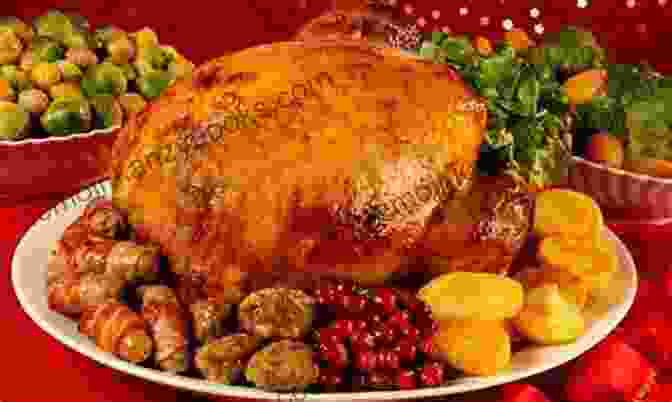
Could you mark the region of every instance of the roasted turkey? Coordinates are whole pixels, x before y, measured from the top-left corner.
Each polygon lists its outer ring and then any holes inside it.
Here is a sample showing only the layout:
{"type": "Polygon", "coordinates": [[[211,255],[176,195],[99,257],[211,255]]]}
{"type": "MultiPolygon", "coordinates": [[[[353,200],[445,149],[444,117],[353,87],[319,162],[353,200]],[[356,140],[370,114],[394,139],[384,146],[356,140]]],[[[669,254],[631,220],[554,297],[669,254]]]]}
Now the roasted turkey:
{"type": "Polygon", "coordinates": [[[238,300],[248,292],[276,281],[308,281],[329,277],[349,279],[366,284],[379,284],[414,269],[435,273],[453,269],[505,272],[524,240],[529,227],[530,206],[525,195],[516,194],[510,184],[498,179],[475,185],[475,164],[483,138],[487,115],[484,105],[451,68],[411,58],[394,49],[372,48],[362,42],[339,39],[276,43],[247,49],[199,66],[192,81],[179,83],[128,122],[115,144],[111,171],[114,203],[127,211],[138,236],[159,243],[170,257],[183,297],[196,298],[205,293],[238,300]]]}

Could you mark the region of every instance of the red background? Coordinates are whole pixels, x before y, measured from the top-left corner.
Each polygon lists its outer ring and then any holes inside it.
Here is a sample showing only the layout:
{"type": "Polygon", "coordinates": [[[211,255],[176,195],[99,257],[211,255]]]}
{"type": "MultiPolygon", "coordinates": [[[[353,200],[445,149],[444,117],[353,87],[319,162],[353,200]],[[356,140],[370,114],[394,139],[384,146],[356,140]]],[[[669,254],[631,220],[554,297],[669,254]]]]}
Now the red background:
{"type": "MultiPolygon", "coordinates": [[[[100,366],[63,346],[40,330],[19,308],[9,280],[9,261],[16,242],[31,223],[48,207],[55,205],[64,196],[0,208],[0,267],[4,268],[0,277],[0,313],[4,320],[0,336],[0,402],[67,401],[153,402],[196,401],[197,397],[136,379],[100,366]]],[[[289,38],[299,25],[327,8],[330,0],[240,0],[172,2],[168,0],[143,0],[131,2],[103,0],[80,1],[68,0],[5,0],[0,3],[0,15],[35,16],[52,7],[76,11],[90,19],[94,25],[114,24],[131,31],[148,25],[156,30],[162,43],[174,45],[189,58],[198,63],[226,52],[255,44],[289,38]]],[[[500,33],[502,18],[511,18],[516,25],[527,29],[541,21],[549,32],[564,24],[590,25],[597,32],[603,44],[613,50],[613,58],[626,61],[649,60],[664,71],[672,71],[672,60],[667,49],[672,38],[672,3],[662,5],[657,1],[638,1],[635,7],[629,9],[622,0],[596,2],[585,9],[578,9],[575,1],[456,0],[452,1],[414,0],[415,14],[426,17],[432,25],[449,25],[454,31],[500,33]],[[535,20],[528,13],[532,7],[540,8],[541,16],[535,20]],[[441,17],[435,22],[430,16],[433,9],[441,10],[441,17]],[[490,26],[480,26],[480,19],[485,16],[490,18],[490,26]],[[459,16],[459,7],[468,7],[469,13],[465,16],[459,16]]],[[[662,264],[657,253],[672,237],[672,228],[647,225],[613,226],[626,240],[642,269],[649,269],[662,264]]],[[[560,391],[564,378],[563,367],[530,379],[559,401],[563,400],[560,391]]],[[[492,400],[495,390],[470,394],[458,400],[492,400]]]]}

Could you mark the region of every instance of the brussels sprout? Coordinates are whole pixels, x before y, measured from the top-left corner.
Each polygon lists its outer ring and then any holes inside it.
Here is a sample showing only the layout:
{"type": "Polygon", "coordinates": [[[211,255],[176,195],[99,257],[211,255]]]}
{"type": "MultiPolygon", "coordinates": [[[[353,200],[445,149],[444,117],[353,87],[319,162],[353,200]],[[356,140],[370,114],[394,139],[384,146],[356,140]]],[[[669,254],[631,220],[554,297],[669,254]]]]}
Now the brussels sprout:
{"type": "Polygon", "coordinates": [[[37,37],[32,43],[29,50],[32,51],[35,63],[44,62],[51,63],[60,60],[64,58],[65,51],[63,47],[53,40],[45,37],[37,37]]]}
{"type": "Polygon", "coordinates": [[[185,60],[183,61],[179,61],[171,63],[168,69],[168,71],[172,73],[177,79],[188,79],[192,76],[194,69],[194,65],[190,62],[185,60]]]}
{"type": "Polygon", "coordinates": [[[16,93],[9,81],[4,79],[0,79],[0,101],[7,101],[12,102],[16,100],[16,93]]]}
{"type": "Polygon", "coordinates": [[[82,49],[95,48],[95,42],[92,35],[87,31],[76,29],[64,36],[63,42],[67,47],[77,49],[82,49]]]}
{"type": "Polygon", "coordinates": [[[131,60],[132,60],[135,54],[135,46],[131,40],[127,36],[123,36],[115,39],[107,43],[107,50],[111,61],[115,64],[127,64],[131,60]]]}
{"type": "Polygon", "coordinates": [[[12,17],[0,17],[0,31],[8,30],[11,31],[23,41],[28,44],[32,39],[34,35],[33,29],[27,24],[21,20],[16,17],[10,16],[12,17]]]}
{"type": "Polygon", "coordinates": [[[19,140],[28,136],[30,125],[30,114],[16,103],[0,101],[0,140],[19,140]]]}
{"type": "Polygon", "coordinates": [[[158,35],[151,29],[146,27],[130,35],[135,41],[138,49],[143,49],[151,47],[155,47],[159,46],[158,35]]]}
{"type": "Polygon", "coordinates": [[[139,48],[137,57],[134,64],[139,74],[144,75],[152,71],[161,70],[161,71],[165,70],[169,67],[170,63],[174,61],[174,57],[171,53],[160,47],[149,47],[145,48],[139,48]]]}
{"type": "Polygon", "coordinates": [[[50,94],[53,99],[64,97],[70,97],[68,98],[77,97],[83,97],[82,92],[79,83],[75,82],[65,82],[54,85],[50,89],[50,94]]]}
{"type": "Polygon", "coordinates": [[[155,98],[161,95],[161,93],[173,83],[175,77],[170,72],[162,71],[150,71],[150,72],[138,78],[136,82],[142,95],[149,99],[155,98]]]}
{"type": "Polygon", "coordinates": [[[167,46],[162,46],[162,48],[172,56],[173,60],[168,67],[168,71],[174,74],[177,79],[187,78],[190,77],[193,72],[194,68],[194,64],[185,58],[178,52],[173,47],[167,46]]]}
{"type": "Polygon", "coordinates": [[[56,10],[50,10],[45,14],[38,17],[32,22],[37,35],[51,38],[59,42],[64,40],[66,36],[73,31],[73,25],[70,19],[63,12],[56,10]]]}
{"type": "Polygon", "coordinates": [[[47,110],[42,116],[40,120],[43,127],[49,134],[58,135],[64,135],[83,132],[90,130],[91,124],[91,114],[90,105],[86,99],[81,97],[77,98],[56,98],[50,105],[47,110]]]}
{"type": "Polygon", "coordinates": [[[94,39],[97,47],[105,47],[107,43],[113,40],[127,36],[126,32],[120,28],[113,26],[106,26],[96,30],[94,34],[94,39]]]}
{"type": "Polygon", "coordinates": [[[75,64],[66,61],[57,63],[62,74],[63,80],[67,81],[71,81],[80,80],[83,74],[80,68],[75,64]]]}
{"type": "Polygon", "coordinates": [[[129,81],[135,80],[136,79],[138,75],[134,67],[130,64],[119,64],[118,67],[122,69],[126,77],[129,81]]]}
{"type": "Polygon", "coordinates": [[[71,22],[74,29],[84,31],[90,31],[91,27],[90,22],[83,16],[79,14],[71,12],[66,12],[65,14],[71,22]]]}
{"type": "Polygon", "coordinates": [[[23,91],[19,93],[18,100],[18,104],[23,108],[29,112],[35,114],[40,114],[48,109],[49,103],[49,98],[46,93],[38,89],[29,89],[23,91]]]}
{"type": "Polygon", "coordinates": [[[19,58],[23,49],[22,43],[18,36],[14,32],[7,30],[3,30],[5,31],[0,31],[0,65],[5,64],[11,64],[16,62],[19,58]]]}
{"type": "Polygon", "coordinates": [[[59,68],[57,64],[53,63],[40,63],[35,65],[31,71],[31,79],[35,85],[41,88],[46,89],[57,83],[61,81],[62,76],[59,68]]]}
{"type": "Polygon", "coordinates": [[[82,88],[86,97],[91,97],[99,95],[113,95],[117,96],[127,92],[128,81],[122,69],[114,64],[107,62],[96,65],[89,68],[82,82],[82,88]]]}
{"type": "Polygon", "coordinates": [[[94,114],[94,127],[97,129],[102,129],[109,128],[113,126],[121,125],[123,122],[123,111],[118,101],[112,95],[102,95],[91,98],[90,102],[93,108],[94,114]]]}
{"type": "Polygon", "coordinates": [[[136,93],[128,93],[123,95],[118,99],[121,105],[126,114],[135,114],[139,113],[143,111],[147,104],[147,103],[142,96],[136,93]]]}
{"type": "Polygon", "coordinates": [[[0,77],[10,82],[13,88],[19,91],[23,90],[28,89],[32,86],[27,73],[13,65],[8,65],[0,67],[0,77]]]}

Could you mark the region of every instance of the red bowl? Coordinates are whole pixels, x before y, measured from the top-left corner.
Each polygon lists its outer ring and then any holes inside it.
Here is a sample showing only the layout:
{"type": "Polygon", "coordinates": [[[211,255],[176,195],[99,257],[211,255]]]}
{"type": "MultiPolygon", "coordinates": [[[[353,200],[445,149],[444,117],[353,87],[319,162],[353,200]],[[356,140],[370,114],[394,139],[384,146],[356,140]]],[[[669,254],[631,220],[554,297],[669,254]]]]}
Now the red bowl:
{"type": "Polygon", "coordinates": [[[29,200],[35,198],[46,198],[50,196],[72,192],[98,181],[106,176],[106,170],[110,160],[111,149],[119,127],[92,131],[87,133],[70,135],[65,137],[54,137],[16,141],[0,141],[0,202],[12,202],[29,200]]]}
{"type": "Polygon", "coordinates": [[[612,219],[624,222],[631,221],[648,221],[652,223],[664,223],[672,220],[672,179],[666,178],[659,178],[630,172],[605,166],[579,157],[573,157],[568,179],[570,187],[587,194],[596,200],[604,210],[611,212],[612,219]]]}

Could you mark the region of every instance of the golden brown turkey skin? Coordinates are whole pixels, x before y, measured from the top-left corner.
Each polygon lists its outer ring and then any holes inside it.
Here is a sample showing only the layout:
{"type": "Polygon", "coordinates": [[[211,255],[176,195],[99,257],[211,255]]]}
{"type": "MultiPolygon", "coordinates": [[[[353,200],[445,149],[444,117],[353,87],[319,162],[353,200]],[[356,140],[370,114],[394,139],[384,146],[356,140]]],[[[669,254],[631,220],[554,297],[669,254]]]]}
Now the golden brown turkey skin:
{"type": "Polygon", "coordinates": [[[193,82],[179,84],[129,123],[115,146],[115,163],[112,170],[115,203],[129,211],[131,221],[176,259],[176,272],[198,274],[216,288],[244,287],[274,276],[333,276],[378,284],[403,268],[438,208],[468,189],[486,122],[486,109],[449,67],[411,59],[392,49],[372,49],[358,42],[316,41],[306,44],[288,42],[247,49],[199,67],[193,82]]]}

